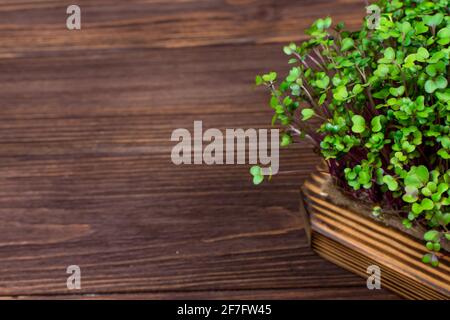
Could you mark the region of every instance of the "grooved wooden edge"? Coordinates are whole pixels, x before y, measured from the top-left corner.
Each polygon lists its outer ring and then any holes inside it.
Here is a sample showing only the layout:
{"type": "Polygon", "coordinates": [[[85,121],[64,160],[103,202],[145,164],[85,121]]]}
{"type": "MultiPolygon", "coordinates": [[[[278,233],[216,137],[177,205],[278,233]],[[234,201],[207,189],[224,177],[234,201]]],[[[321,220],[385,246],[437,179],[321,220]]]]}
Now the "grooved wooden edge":
{"type": "Polygon", "coordinates": [[[309,247],[310,245],[311,247],[311,232],[310,219],[309,214],[306,208],[306,206],[304,200],[305,196],[302,189],[301,191],[300,189],[300,213],[302,217],[304,224],[304,228],[307,238],[309,247]]]}
{"type": "Polygon", "coordinates": [[[367,277],[366,268],[374,264],[379,266],[382,271],[382,282],[384,286],[404,297],[411,299],[450,299],[450,257],[444,253],[440,258],[440,264],[438,268],[434,268],[419,261],[426,251],[422,242],[398,230],[393,229],[363,215],[335,205],[321,192],[322,186],[328,177],[326,172],[316,172],[304,184],[302,191],[301,212],[309,227],[307,230],[312,248],[321,256],[334,263],[363,277],[367,277]]]}
{"type": "Polygon", "coordinates": [[[362,254],[318,233],[313,233],[313,249],[322,257],[366,279],[368,275],[366,271],[368,265],[378,265],[382,271],[382,287],[389,289],[402,296],[409,299],[445,299],[445,296],[427,288],[418,283],[410,282],[408,278],[403,276],[394,270],[381,264],[377,261],[368,258],[362,254]]]}

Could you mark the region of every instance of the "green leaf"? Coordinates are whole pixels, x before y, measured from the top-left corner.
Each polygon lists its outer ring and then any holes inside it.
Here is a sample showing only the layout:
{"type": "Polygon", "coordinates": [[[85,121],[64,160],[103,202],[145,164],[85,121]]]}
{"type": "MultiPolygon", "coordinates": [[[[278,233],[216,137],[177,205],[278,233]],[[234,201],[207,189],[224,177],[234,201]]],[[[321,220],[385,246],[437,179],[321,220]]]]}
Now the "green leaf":
{"type": "Polygon", "coordinates": [[[422,22],[419,22],[415,23],[415,27],[414,25],[416,35],[422,34],[428,31],[428,27],[425,25],[426,24],[422,22]]]}
{"type": "Polygon", "coordinates": [[[309,108],[303,108],[301,112],[303,117],[302,120],[305,121],[309,119],[313,116],[315,115],[315,113],[313,109],[309,108]]]}
{"type": "Polygon", "coordinates": [[[325,101],[327,97],[327,94],[325,93],[321,95],[319,99],[319,105],[322,105],[325,101]]]}
{"type": "Polygon", "coordinates": [[[328,17],[324,19],[319,19],[314,22],[314,24],[317,28],[317,29],[321,30],[321,31],[330,27],[332,22],[332,19],[329,17],[328,17]]]}
{"type": "Polygon", "coordinates": [[[263,182],[264,178],[264,176],[260,175],[256,175],[258,176],[254,176],[253,179],[253,183],[254,185],[258,185],[263,182]]]}
{"type": "Polygon", "coordinates": [[[421,203],[421,207],[425,210],[432,210],[434,208],[434,204],[433,201],[427,198],[423,199],[421,203]]]}
{"type": "Polygon", "coordinates": [[[358,182],[361,184],[368,184],[370,182],[371,178],[371,177],[368,172],[364,171],[360,171],[358,175],[358,182]]]}
{"type": "Polygon", "coordinates": [[[253,176],[257,175],[261,175],[262,173],[262,171],[260,167],[258,166],[252,166],[250,169],[250,174],[253,176]]]}
{"type": "Polygon", "coordinates": [[[401,221],[403,222],[402,223],[405,228],[408,229],[412,228],[412,222],[410,220],[406,219],[405,219],[401,221]]]}
{"type": "Polygon", "coordinates": [[[288,134],[284,133],[281,138],[281,143],[279,144],[283,147],[285,147],[291,144],[292,142],[292,137],[288,134]]]}
{"type": "Polygon", "coordinates": [[[438,89],[444,89],[446,88],[448,84],[448,80],[443,76],[439,76],[435,79],[435,83],[438,89]]]}
{"type": "Polygon", "coordinates": [[[283,49],[283,50],[286,55],[290,55],[294,53],[296,51],[297,47],[294,43],[292,43],[288,46],[285,46],[283,49]]]}
{"type": "Polygon", "coordinates": [[[439,31],[437,34],[438,37],[441,38],[450,38],[450,29],[449,27],[445,27],[440,30],[439,31]]]}
{"type": "Polygon", "coordinates": [[[426,25],[431,26],[436,26],[440,24],[443,20],[444,17],[442,13],[438,13],[432,16],[428,15],[423,17],[423,21],[426,25]]]}
{"type": "Polygon", "coordinates": [[[432,255],[431,264],[433,267],[437,267],[439,266],[439,262],[438,258],[434,255],[432,255]]]}
{"type": "Polygon", "coordinates": [[[396,191],[398,188],[398,182],[390,175],[385,175],[383,178],[383,182],[387,185],[389,190],[392,191],[396,191]]]}
{"type": "Polygon", "coordinates": [[[361,84],[357,84],[353,87],[352,92],[355,96],[356,95],[360,93],[364,90],[363,86],[359,85],[361,84]]]}
{"type": "Polygon", "coordinates": [[[387,88],[385,88],[371,95],[375,98],[380,99],[384,99],[388,97],[389,95],[389,89],[387,88]]]}
{"type": "Polygon", "coordinates": [[[270,105],[274,110],[278,104],[278,98],[276,96],[272,96],[270,99],[270,105]]]}
{"type": "Polygon", "coordinates": [[[395,52],[393,48],[392,47],[388,47],[384,52],[384,55],[385,59],[391,60],[391,61],[395,59],[395,52]]]}
{"type": "Polygon", "coordinates": [[[442,149],[438,150],[437,154],[443,159],[447,160],[450,159],[450,155],[445,149],[442,149]]]}
{"type": "Polygon", "coordinates": [[[389,70],[390,70],[388,65],[384,64],[379,64],[377,68],[374,73],[377,77],[384,78],[389,74],[389,70]]]}
{"type": "Polygon", "coordinates": [[[283,52],[287,55],[291,55],[293,53],[291,49],[287,46],[286,45],[283,49],[283,52]]]}
{"type": "Polygon", "coordinates": [[[422,187],[427,183],[429,178],[429,174],[428,169],[424,166],[422,165],[417,167],[413,166],[407,174],[405,178],[404,182],[407,187],[421,188],[422,187]]]}
{"type": "Polygon", "coordinates": [[[340,86],[338,86],[334,91],[333,97],[337,100],[340,101],[346,100],[348,96],[348,92],[346,86],[342,85],[340,86]]]}
{"type": "Polygon", "coordinates": [[[323,19],[323,24],[324,28],[329,28],[331,26],[332,22],[332,18],[330,17],[325,17],[327,18],[323,19]]]}
{"type": "Polygon", "coordinates": [[[427,49],[423,47],[420,47],[417,52],[416,55],[417,60],[424,62],[429,57],[429,53],[427,49]]]}
{"type": "Polygon", "coordinates": [[[404,62],[404,66],[407,68],[413,68],[415,66],[414,62],[417,61],[417,54],[410,54],[405,58],[404,62]]]}
{"type": "Polygon", "coordinates": [[[300,68],[296,67],[295,67],[291,69],[287,78],[286,77],[286,81],[291,82],[295,82],[300,76],[300,68]]]}
{"type": "Polygon", "coordinates": [[[437,88],[433,80],[431,79],[429,80],[427,80],[425,84],[425,88],[424,86],[426,92],[431,94],[432,93],[437,89],[437,88]]]}
{"type": "Polygon", "coordinates": [[[345,38],[342,40],[341,51],[346,51],[353,47],[354,47],[354,40],[350,38],[345,38]]]}
{"type": "Polygon", "coordinates": [[[422,189],[421,192],[423,195],[428,197],[432,195],[432,193],[429,188],[426,187],[422,189]]]}
{"type": "Polygon", "coordinates": [[[446,53],[445,52],[441,50],[442,51],[438,51],[434,53],[433,53],[432,57],[427,60],[428,63],[435,64],[439,62],[446,57],[446,53]]]}
{"type": "Polygon", "coordinates": [[[436,252],[439,252],[441,248],[440,242],[439,244],[438,242],[433,244],[433,248],[432,250],[436,252]]]}
{"type": "Polygon", "coordinates": [[[377,115],[379,116],[375,116],[371,121],[372,129],[373,132],[377,132],[381,131],[382,127],[382,119],[385,117],[382,115],[377,115]]]}
{"type": "Polygon", "coordinates": [[[389,90],[390,94],[396,97],[402,96],[405,91],[405,87],[403,86],[401,86],[397,88],[391,87],[389,90]]]}
{"type": "Polygon", "coordinates": [[[441,45],[446,45],[450,43],[450,28],[448,27],[442,29],[437,33],[437,37],[440,39],[437,42],[441,45]]]}
{"type": "Polygon", "coordinates": [[[316,27],[320,30],[323,30],[325,26],[324,20],[323,19],[319,19],[315,21],[315,23],[316,27]]]}
{"type": "Polygon", "coordinates": [[[433,64],[431,64],[426,67],[426,72],[429,76],[434,77],[437,75],[437,70],[435,65],[433,64]]]}
{"type": "Polygon", "coordinates": [[[408,203],[413,203],[417,201],[418,199],[418,193],[419,193],[417,188],[410,186],[405,186],[405,193],[402,197],[403,200],[408,203]]]}
{"type": "Polygon", "coordinates": [[[425,254],[422,259],[422,262],[426,264],[429,264],[431,262],[432,256],[431,254],[425,254]]]}
{"type": "Polygon", "coordinates": [[[277,73],[273,72],[268,73],[270,74],[266,74],[262,76],[262,79],[266,82],[273,82],[275,81],[277,77],[277,73]]]}
{"type": "Polygon", "coordinates": [[[351,128],[354,133],[361,133],[365,131],[365,124],[366,126],[365,120],[362,116],[358,115],[354,115],[352,118],[353,125],[352,128],[351,128]]]}
{"type": "Polygon", "coordinates": [[[446,225],[450,224],[450,213],[447,213],[443,215],[442,220],[442,225],[444,226],[448,226],[446,225]]]}
{"type": "Polygon", "coordinates": [[[439,232],[435,230],[428,230],[424,235],[424,240],[427,241],[435,242],[439,241],[439,232]]]}
{"type": "Polygon", "coordinates": [[[416,215],[420,215],[418,214],[422,213],[423,209],[421,205],[417,203],[413,203],[412,207],[411,208],[412,212],[416,215]]]}
{"type": "Polygon", "coordinates": [[[437,90],[440,89],[444,89],[447,87],[448,83],[447,79],[443,76],[441,75],[436,78],[427,80],[425,84],[425,91],[428,93],[432,93],[437,90]]]}
{"type": "Polygon", "coordinates": [[[256,185],[257,185],[263,182],[264,178],[264,177],[262,174],[262,169],[258,166],[252,166],[250,169],[250,173],[253,177],[253,184],[256,185]]]}
{"type": "Polygon", "coordinates": [[[328,86],[330,82],[330,78],[329,77],[325,75],[322,79],[316,80],[316,86],[322,89],[326,89],[328,86]]]}
{"type": "Polygon", "coordinates": [[[409,32],[411,32],[413,29],[410,23],[406,21],[407,22],[403,22],[400,27],[400,30],[405,37],[409,32]]]}
{"type": "Polygon", "coordinates": [[[379,206],[374,206],[372,209],[372,215],[376,217],[379,217],[381,215],[382,211],[381,207],[379,206]]]}

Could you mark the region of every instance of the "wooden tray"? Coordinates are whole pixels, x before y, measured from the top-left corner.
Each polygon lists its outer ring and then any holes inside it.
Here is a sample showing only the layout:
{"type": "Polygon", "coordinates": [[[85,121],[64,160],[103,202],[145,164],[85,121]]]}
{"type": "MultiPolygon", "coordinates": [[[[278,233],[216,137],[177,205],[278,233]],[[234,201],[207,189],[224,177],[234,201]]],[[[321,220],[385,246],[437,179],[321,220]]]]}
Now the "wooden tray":
{"type": "Polygon", "coordinates": [[[369,276],[366,270],[369,265],[378,265],[381,270],[381,286],[409,299],[450,299],[450,259],[448,255],[441,257],[439,267],[434,268],[421,262],[422,255],[427,252],[424,243],[398,230],[386,226],[375,220],[347,209],[334,205],[326,195],[320,192],[328,176],[325,172],[317,172],[302,186],[301,211],[304,218],[309,241],[314,251],[326,259],[344,268],[365,278],[369,276]]]}

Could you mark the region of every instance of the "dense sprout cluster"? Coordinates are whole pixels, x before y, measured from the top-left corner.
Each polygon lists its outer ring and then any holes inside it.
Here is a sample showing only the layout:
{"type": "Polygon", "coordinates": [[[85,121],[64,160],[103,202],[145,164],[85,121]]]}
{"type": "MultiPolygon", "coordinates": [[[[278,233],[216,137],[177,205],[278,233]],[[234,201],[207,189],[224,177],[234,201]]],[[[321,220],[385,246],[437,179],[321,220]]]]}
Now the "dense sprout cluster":
{"type": "Polygon", "coordinates": [[[354,197],[372,203],[375,215],[381,215],[388,210],[398,212],[402,216],[404,228],[410,228],[418,225],[428,230],[424,235],[429,253],[423,258],[424,262],[437,266],[441,243],[450,240],[448,228],[450,221],[450,172],[449,168],[450,148],[449,126],[450,120],[450,0],[425,1],[421,0],[384,0],[375,4],[381,9],[381,15],[374,28],[367,18],[359,31],[346,31],[342,23],[333,26],[331,18],[318,19],[307,32],[311,39],[298,45],[293,43],[284,48],[292,67],[286,78],[279,80],[276,73],[272,72],[256,77],[256,84],[267,86],[271,93],[270,106],[274,109],[273,124],[281,124],[284,129],[280,145],[287,146],[298,137],[309,137],[328,164],[330,173],[338,186],[354,197]]]}

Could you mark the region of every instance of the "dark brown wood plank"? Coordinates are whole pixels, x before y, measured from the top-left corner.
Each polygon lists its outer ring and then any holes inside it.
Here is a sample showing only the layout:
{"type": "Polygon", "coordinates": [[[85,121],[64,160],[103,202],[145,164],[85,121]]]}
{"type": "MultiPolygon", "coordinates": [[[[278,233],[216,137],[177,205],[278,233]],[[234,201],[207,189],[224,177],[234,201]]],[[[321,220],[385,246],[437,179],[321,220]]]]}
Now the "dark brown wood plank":
{"type": "Polygon", "coordinates": [[[331,15],[337,20],[345,20],[350,27],[357,26],[364,14],[364,2],[359,0],[303,0],[299,1],[285,0],[148,0],[80,0],[76,2],[82,8],[82,32],[69,32],[65,26],[67,4],[57,0],[3,0],[0,5],[0,37],[2,41],[0,52],[5,57],[14,57],[52,51],[65,51],[75,49],[125,48],[136,47],[154,48],[169,47],[186,47],[225,44],[282,42],[304,39],[303,30],[309,26],[315,18],[331,15]]]}
{"type": "MultiPolygon", "coordinates": [[[[76,264],[82,268],[82,289],[75,294],[117,297],[123,295],[162,298],[228,297],[345,298],[356,296],[393,298],[390,293],[369,291],[365,287],[365,281],[321,259],[307,247],[298,208],[299,187],[317,163],[317,158],[305,143],[282,152],[281,170],[295,173],[277,175],[270,184],[257,187],[251,185],[247,166],[174,166],[170,159],[172,130],[183,127],[192,129],[193,120],[203,120],[205,128],[268,128],[271,116],[266,94],[251,87],[255,74],[267,68],[287,70],[279,44],[243,44],[239,42],[271,42],[295,34],[290,28],[300,35],[303,22],[294,16],[294,7],[305,17],[326,14],[325,8],[334,8],[353,21],[352,10],[339,8],[345,2],[261,1],[258,7],[254,1],[79,1],[87,10],[86,17],[95,28],[71,34],[71,42],[59,33],[59,1],[3,1],[0,7],[0,36],[4,43],[0,60],[0,218],[0,297],[75,295],[66,286],[66,266],[76,264]],[[275,31],[255,33],[262,24],[232,29],[228,34],[218,33],[217,16],[228,9],[245,17],[273,25],[275,31]],[[212,28],[209,36],[200,34],[205,25],[198,26],[194,14],[212,17],[205,24],[212,28]],[[282,27],[253,9],[283,14],[282,27]],[[160,18],[184,35],[164,32],[160,18]],[[167,48],[178,42],[190,48],[167,48]],[[229,45],[201,47],[205,43],[229,45]],[[93,23],[90,17],[104,20],[93,23]]],[[[349,8],[355,6],[356,1],[348,1],[349,8]]]]}
{"type": "Polygon", "coordinates": [[[369,300],[384,300],[386,299],[393,300],[398,298],[394,294],[388,295],[384,290],[375,290],[371,291],[363,287],[322,287],[320,288],[304,288],[298,289],[294,288],[274,290],[232,290],[210,291],[191,291],[171,292],[149,293],[144,292],[138,293],[114,294],[98,294],[58,295],[34,296],[0,297],[0,300],[20,299],[21,300],[42,300],[55,299],[62,300],[66,299],[75,300],[114,300],[118,299],[123,300],[183,300],[187,299],[198,300],[252,300],[256,299],[265,300],[311,300],[318,299],[331,300],[336,299],[355,300],[360,299],[369,300]]]}

